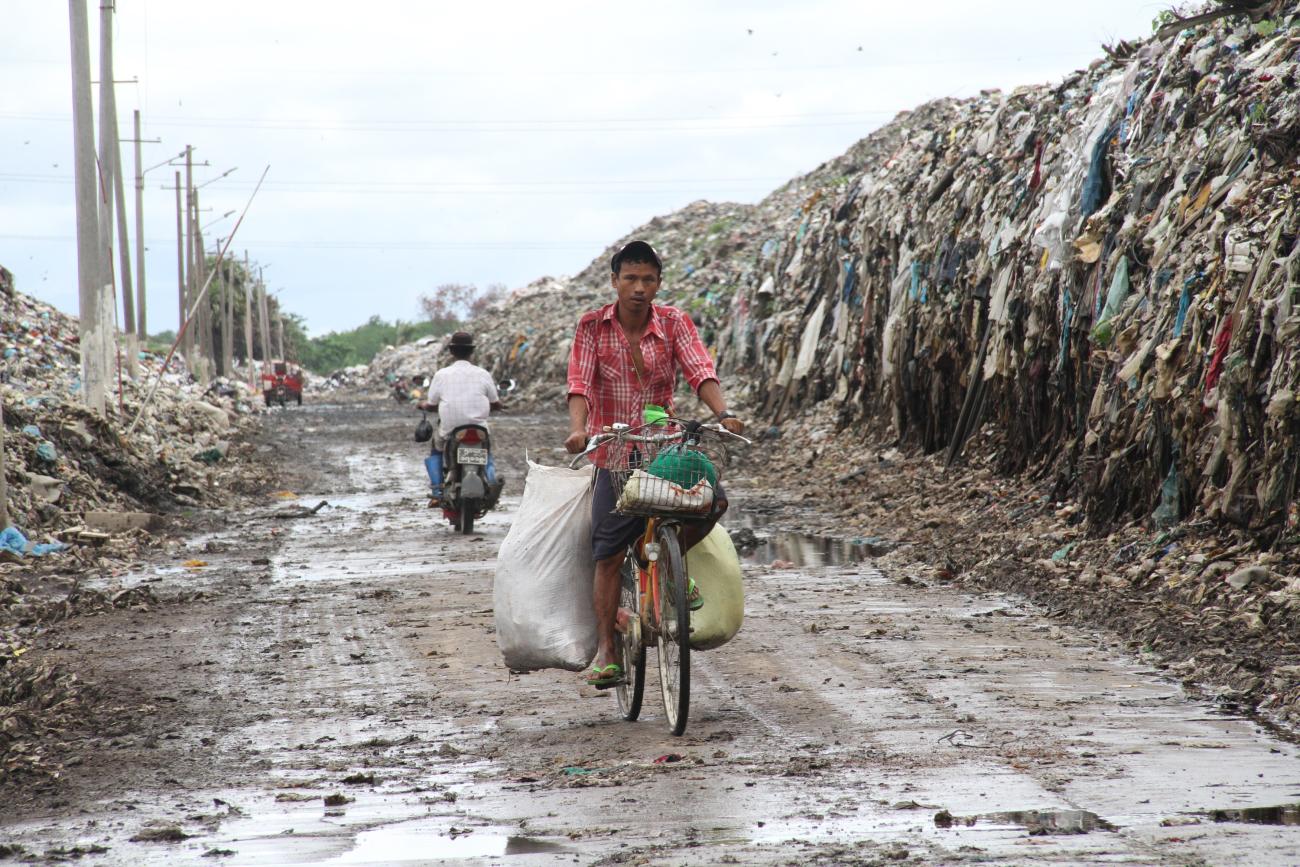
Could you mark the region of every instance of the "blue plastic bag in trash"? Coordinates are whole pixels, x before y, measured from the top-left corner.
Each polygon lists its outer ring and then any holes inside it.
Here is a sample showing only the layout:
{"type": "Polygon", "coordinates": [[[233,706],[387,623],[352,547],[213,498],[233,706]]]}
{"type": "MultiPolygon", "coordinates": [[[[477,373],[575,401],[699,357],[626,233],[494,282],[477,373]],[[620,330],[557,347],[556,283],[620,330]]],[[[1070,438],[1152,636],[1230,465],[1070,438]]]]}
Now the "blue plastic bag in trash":
{"type": "Polygon", "coordinates": [[[9,526],[0,533],[0,550],[6,550],[21,556],[28,554],[34,556],[40,556],[65,550],[68,546],[61,542],[31,544],[17,527],[9,526]]]}

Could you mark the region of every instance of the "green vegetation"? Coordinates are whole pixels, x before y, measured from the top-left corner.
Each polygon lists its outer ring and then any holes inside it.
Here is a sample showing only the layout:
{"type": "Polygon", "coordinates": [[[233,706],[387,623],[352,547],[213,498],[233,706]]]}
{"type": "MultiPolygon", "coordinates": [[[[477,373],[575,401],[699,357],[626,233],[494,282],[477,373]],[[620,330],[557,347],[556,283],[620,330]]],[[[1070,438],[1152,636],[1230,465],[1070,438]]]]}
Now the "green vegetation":
{"type": "Polygon", "coordinates": [[[344,332],[332,332],[313,338],[306,338],[302,328],[302,318],[290,313],[285,322],[285,343],[296,351],[296,357],[303,366],[319,374],[325,374],[344,367],[369,363],[378,352],[388,345],[398,345],[431,335],[443,335],[455,329],[457,323],[446,321],[403,322],[399,320],[391,324],[374,315],[365,324],[344,332]]]}

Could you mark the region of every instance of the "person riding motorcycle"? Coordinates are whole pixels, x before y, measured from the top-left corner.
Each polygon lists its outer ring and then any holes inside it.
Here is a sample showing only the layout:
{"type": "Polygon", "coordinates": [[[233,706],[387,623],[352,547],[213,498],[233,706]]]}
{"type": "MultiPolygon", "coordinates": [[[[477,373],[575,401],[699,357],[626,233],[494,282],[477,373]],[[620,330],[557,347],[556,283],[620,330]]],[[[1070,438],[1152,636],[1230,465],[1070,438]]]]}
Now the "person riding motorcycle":
{"type": "MultiPolygon", "coordinates": [[[[474,349],[473,336],[467,332],[458,331],[451,336],[447,349],[455,360],[435,373],[429,386],[425,401],[418,405],[421,410],[437,413],[438,423],[433,441],[429,464],[429,470],[434,501],[442,498],[442,455],[446,440],[457,427],[470,424],[486,427],[491,411],[503,409],[495,382],[489,372],[469,361],[474,349]]],[[[487,471],[490,479],[496,478],[494,463],[490,456],[487,471]]]]}

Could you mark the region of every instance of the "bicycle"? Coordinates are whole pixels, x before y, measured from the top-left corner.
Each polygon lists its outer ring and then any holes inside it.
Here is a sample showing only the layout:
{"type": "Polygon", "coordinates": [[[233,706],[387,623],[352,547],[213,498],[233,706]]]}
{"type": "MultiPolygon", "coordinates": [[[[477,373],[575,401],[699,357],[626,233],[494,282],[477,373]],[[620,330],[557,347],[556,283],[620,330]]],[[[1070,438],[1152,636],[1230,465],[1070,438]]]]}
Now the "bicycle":
{"type": "Polygon", "coordinates": [[[621,716],[629,722],[638,719],[643,704],[647,650],[652,641],[657,648],[660,688],[669,727],[674,735],[683,735],[687,724],[690,695],[690,589],[679,532],[688,521],[706,518],[713,508],[713,493],[729,460],[726,440],[751,441],[714,424],[704,424],[668,417],[657,423],[635,426],[616,424],[589,439],[587,449],[575,457],[571,466],[603,449],[603,454],[592,460],[609,471],[616,497],[615,513],[646,517],[646,531],[628,547],[621,572],[621,588],[615,637],[617,661],[625,675],[623,681],[614,687],[621,716]]]}

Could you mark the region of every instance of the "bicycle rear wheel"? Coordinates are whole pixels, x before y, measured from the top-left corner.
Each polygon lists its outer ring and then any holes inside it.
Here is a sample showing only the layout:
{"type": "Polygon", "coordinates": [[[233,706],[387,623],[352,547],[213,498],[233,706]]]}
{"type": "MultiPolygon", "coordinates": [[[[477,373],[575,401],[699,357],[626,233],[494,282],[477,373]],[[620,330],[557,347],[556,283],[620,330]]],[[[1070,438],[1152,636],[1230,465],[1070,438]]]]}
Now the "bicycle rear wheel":
{"type": "Polygon", "coordinates": [[[656,529],[656,540],[660,545],[657,565],[658,607],[657,639],[660,684],[667,721],[673,734],[680,735],[685,731],[688,716],[690,683],[690,615],[687,596],[687,576],[675,526],[662,524],[656,529]]]}
{"type": "Polygon", "coordinates": [[[620,574],[621,584],[619,607],[632,613],[625,632],[615,632],[615,649],[620,666],[624,673],[624,682],[614,688],[620,712],[626,721],[635,721],[638,717],[642,706],[645,682],[646,652],[642,639],[639,606],[637,573],[630,558],[624,561],[620,574]]]}

